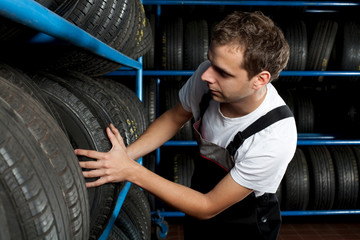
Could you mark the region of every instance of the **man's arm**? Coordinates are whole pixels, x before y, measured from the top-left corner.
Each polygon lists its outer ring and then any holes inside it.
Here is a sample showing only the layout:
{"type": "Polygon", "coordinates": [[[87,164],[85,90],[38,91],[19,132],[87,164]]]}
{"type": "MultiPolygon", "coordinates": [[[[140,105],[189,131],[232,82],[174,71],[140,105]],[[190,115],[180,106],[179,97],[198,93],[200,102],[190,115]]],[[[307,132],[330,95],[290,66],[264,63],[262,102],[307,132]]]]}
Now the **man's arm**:
{"type": "Polygon", "coordinates": [[[187,214],[200,219],[208,219],[215,216],[229,207],[243,199],[253,191],[241,186],[233,180],[230,174],[227,174],[210,192],[203,194],[190,188],[167,180],[141,166],[140,168],[135,168],[136,174],[130,173],[128,180],[147,190],[168,204],[187,214]]]}
{"type": "Polygon", "coordinates": [[[145,132],[133,143],[127,147],[127,152],[130,158],[135,160],[151,152],[159,147],[174,136],[181,128],[184,124],[192,118],[192,113],[185,110],[179,101],[175,106],[167,111],[163,114],[151,124],[145,132]]]}
{"type": "Polygon", "coordinates": [[[128,156],[125,146],[119,134],[115,133],[109,128],[107,128],[108,135],[113,145],[112,149],[106,153],[99,152],[91,150],[85,150],[79,149],[75,150],[75,154],[85,156],[96,159],[98,161],[79,161],[80,167],[93,170],[83,172],[84,176],[88,178],[99,178],[95,181],[86,183],[86,187],[95,187],[110,182],[116,182],[129,181],[141,187],[181,211],[192,216],[202,219],[207,219],[216,215],[232,205],[240,201],[253,191],[244,187],[235,182],[229,173],[216,185],[214,189],[209,192],[204,194],[182,185],[170,181],[152,172],[141,165],[128,156]]]}

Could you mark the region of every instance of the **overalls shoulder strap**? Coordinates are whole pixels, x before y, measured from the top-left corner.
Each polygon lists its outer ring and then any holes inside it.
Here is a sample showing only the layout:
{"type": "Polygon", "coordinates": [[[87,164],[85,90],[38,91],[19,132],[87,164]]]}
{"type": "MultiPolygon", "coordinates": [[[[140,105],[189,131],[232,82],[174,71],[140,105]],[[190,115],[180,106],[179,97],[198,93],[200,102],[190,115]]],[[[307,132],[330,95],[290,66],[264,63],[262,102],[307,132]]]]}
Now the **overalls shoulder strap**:
{"type": "Polygon", "coordinates": [[[282,105],[270,111],[266,114],[259,118],[244,130],[243,131],[239,131],[234,137],[234,138],[229,144],[226,149],[229,151],[230,155],[234,156],[235,153],[240,146],[241,146],[245,139],[262,130],[266,128],[274,123],[278,121],[289,117],[293,117],[293,114],[287,105],[282,105]]]}

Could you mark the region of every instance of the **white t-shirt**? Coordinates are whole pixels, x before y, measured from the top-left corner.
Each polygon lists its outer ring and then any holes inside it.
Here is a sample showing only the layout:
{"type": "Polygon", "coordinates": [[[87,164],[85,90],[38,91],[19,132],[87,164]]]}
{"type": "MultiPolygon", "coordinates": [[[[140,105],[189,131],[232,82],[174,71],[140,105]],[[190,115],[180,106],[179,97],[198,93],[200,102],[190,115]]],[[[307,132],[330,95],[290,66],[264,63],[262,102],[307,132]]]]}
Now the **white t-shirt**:
{"type": "MultiPolygon", "coordinates": [[[[261,196],[264,192],[275,193],[285,173],[288,164],[293,157],[296,149],[297,139],[297,135],[296,126],[294,118],[285,118],[271,125],[265,129],[247,138],[234,155],[235,165],[230,171],[231,176],[236,182],[245,187],[254,190],[256,196],[261,196]]],[[[236,118],[229,118],[222,115],[219,103],[211,100],[202,120],[202,136],[205,140],[226,148],[237,132],[243,130],[260,117],[264,115],[271,110],[286,103],[283,100],[279,95],[273,85],[270,82],[267,86],[267,94],[262,104],[254,111],[244,116],[236,118]]],[[[209,60],[201,64],[197,70],[182,88],[179,93],[180,101],[185,110],[192,112],[195,119],[198,119],[200,114],[199,104],[203,95],[208,91],[207,83],[200,79],[201,75],[210,65],[209,60]]]]}

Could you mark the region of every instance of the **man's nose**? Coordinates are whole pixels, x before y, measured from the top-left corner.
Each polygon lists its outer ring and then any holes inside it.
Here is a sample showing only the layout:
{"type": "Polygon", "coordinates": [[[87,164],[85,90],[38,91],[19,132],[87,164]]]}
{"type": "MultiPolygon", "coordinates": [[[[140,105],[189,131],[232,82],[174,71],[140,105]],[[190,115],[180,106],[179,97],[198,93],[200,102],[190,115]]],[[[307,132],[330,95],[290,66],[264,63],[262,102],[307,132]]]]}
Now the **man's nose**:
{"type": "Polygon", "coordinates": [[[209,83],[214,83],[215,81],[214,75],[214,71],[212,67],[211,66],[202,74],[201,79],[201,80],[209,83]]]}

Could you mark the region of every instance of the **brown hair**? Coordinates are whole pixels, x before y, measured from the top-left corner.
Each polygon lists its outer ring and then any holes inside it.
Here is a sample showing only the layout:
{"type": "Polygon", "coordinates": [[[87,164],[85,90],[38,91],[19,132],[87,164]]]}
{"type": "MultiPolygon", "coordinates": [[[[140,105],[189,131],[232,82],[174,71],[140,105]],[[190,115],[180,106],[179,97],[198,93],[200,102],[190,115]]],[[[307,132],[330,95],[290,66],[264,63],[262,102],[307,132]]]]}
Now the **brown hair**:
{"type": "Polygon", "coordinates": [[[281,71],[285,68],[289,58],[289,46],[280,28],[276,26],[272,20],[260,12],[242,12],[236,11],[229,15],[214,27],[211,40],[214,45],[222,45],[233,44],[234,46],[244,50],[244,59],[241,67],[243,67],[248,73],[250,78],[265,70],[270,72],[271,76],[270,82],[271,81],[278,78],[281,71]]]}

